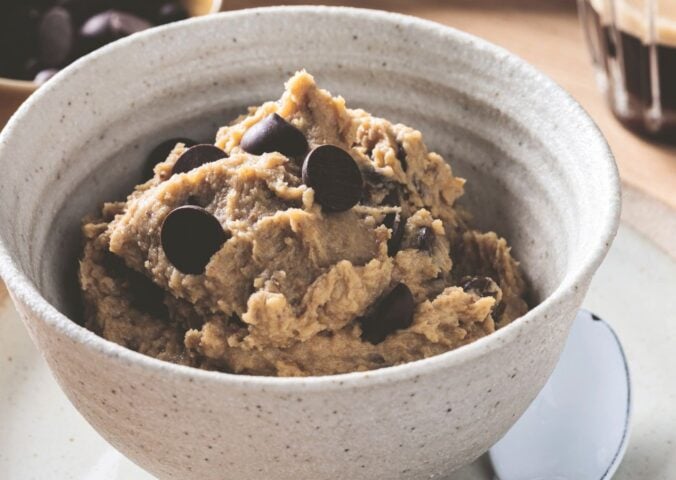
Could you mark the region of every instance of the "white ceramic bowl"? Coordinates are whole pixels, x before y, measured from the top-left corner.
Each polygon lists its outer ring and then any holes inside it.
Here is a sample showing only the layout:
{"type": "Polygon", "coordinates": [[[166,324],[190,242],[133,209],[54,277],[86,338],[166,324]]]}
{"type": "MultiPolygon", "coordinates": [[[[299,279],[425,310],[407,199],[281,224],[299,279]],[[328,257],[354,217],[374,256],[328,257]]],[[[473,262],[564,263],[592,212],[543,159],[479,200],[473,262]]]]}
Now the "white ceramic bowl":
{"type": "Polygon", "coordinates": [[[36,93],[18,111],[0,137],[0,271],[31,334],[70,400],[96,429],[119,450],[160,478],[238,479],[416,479],[446,473],[480,455],[506,431],[532,401],[552,371],[592,275],[604,256],[617,229],[620,197],[616,168],[604,139],[580,106],[548,79],[516,57],[484,41],[440,25],[405,16],[346,8],[294,7],[233,12],[167,26],[125,39],[74,63],[36,93]],[[303,66],[316,76],[320,85],[346,97],[348,104],[421,129],[430,147],[452,160],[456,172],[469,180],[465,202],[477,213],[476,223],[508,237],[532,284],[536,305],[527,315],[489,337],[437,357],[376,371],[314,378],[266,378],[202,371],[158,361],[107,342],[74,322],[79,312],[75,273],[80,218],[104,200],[122,196],[139,178],[144,156],[158,141],[175,134],[207,138],[246,106],[278,97],[286,78],[303,66]]]}

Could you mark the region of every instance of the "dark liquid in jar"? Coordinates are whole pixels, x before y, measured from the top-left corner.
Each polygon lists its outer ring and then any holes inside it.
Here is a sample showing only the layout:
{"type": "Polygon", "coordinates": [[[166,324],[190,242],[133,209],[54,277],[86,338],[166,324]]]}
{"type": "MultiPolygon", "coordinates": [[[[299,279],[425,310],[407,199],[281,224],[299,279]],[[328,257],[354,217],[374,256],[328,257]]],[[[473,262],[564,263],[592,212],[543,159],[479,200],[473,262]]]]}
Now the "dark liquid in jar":
{"type": "MultiPolygon", "coordinates": [[[[635,32],[623,27],[623,22],[618,19],[618,12],[612,9],[605,9],[605,15],[599,12],[598,1],[595,6],[590,0],[579,1],[580,14],[601,85],[606,92],[612,109],[616,116],[630,128],[659,138],[663,140],[676,143],[676,46],[663,43],[658,36],[654,41],[647,41],[635,32]]],[[[608,0],[617,7],[620,2],[608,0]]],[[[645,24],[649,23],[650,19],[645,19],[645,24]]]]}

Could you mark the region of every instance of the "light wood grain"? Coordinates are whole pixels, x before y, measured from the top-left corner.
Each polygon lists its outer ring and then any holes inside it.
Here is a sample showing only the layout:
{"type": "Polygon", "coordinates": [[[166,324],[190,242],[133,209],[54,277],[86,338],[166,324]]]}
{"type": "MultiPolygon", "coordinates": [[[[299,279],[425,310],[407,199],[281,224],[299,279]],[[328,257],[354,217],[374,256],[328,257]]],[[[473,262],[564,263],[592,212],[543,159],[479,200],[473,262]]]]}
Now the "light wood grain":
{"type": "MultiPolygon", "coordinates": [[[[651,143],[628,131],[613,117],[595,83],[593,71],[576,14],[575,2],[571,0],[372,0],[368,1],[329,1],[322,4],[346,5],[395,11],[418,16],[461,29],[487,39],[512,51],[537,67],[556,81],[583,105],[604,133],[615,155],[623,182],[652,199],[676,210],[676,148],[651,143]]],[[[265,1],[223,0],[224,7],[230,9],[269,5],[279,3],[265,1]]],[[[288,1],[284,4],[308,3],[288,1]]]]}

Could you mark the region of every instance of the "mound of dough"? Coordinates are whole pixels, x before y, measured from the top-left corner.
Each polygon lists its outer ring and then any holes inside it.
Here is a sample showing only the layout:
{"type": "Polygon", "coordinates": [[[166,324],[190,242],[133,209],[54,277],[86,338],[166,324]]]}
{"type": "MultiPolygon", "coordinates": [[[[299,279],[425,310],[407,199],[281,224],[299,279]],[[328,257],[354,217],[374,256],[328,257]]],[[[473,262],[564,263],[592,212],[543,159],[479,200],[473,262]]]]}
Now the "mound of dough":
{"type": "Polygon", "coordinates": [[[83,227],[85,245],[79,271],[87,327],[110,340],[150,356],[195,367],[242,374],[284,376],[324,375],[381,368],[439,354],[479,339],[527,312],[524,280],[505,240],[492,233],[473,230],[454,203],[463,193],[464,180],[454,176],[448,163],[425,147],[420,131],[346,107],[343,99],[317,87],[311,74],[299,72],[288,81],[282,99],[253,108],[217,133],[215,146],[223,150],[223,158],[178,174],[171,171],[187,146],[178,142],[165,161],[155,165],[153,178],[137,186],[124,202],[106,203],[98,216],[85,219],[83,227]],[[304,134],[309,149],[330,143],[347,151],[359,168],[363,179],[361,201],[340,213],[327,211],[317,200],[316,190],[304,184],[300,160],[275,151],[254,155],[241,149],[244,133],[274,113],[304,134]],[[161,236],[164,219],[175,209],[188,204],[197,205],[213,216],[229,235],[199,274],[184,273],[173,265],[164,250],[161,236]],[[376,341],[364,335],[364,323],[378,312],[393,312],[393,317],[407,316],[406,307],[382,308],[389,291],[404,283],[413,299],[405,326],[388,324],[389,318],[378,319],[384,338],[376,341]]]}

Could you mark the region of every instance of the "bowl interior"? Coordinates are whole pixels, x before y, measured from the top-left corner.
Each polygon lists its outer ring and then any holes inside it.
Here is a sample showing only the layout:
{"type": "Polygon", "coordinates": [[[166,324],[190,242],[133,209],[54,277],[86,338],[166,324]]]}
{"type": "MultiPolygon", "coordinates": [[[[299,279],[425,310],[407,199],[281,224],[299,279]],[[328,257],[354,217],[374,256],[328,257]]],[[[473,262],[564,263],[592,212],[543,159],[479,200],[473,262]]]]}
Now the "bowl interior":
{"type": "Polygon", "coordinates": [[[613,218],[614,174],[604,142],[588,120],[567,96],[515,57],[471,37],[437,25],[396,15],[338,8],[287,8],[235,13],[185,21],[123,40],[76,62],[36,93],[9,125],[0,142],[0,169],[6,178],[0,186],[0,231],[6,252],[48,301],[76,321],[80,313],[75,271],[81,247],[79,226],[83,215],[94,213],[104,200],[122,199],[140,179],[146,155],[158,142],[176,135],[211,141],[218,127],[237,117],[248,106],[280,97],[284,80],[303,67],[315,76],[319,85],[345,97],[347,104],[422,130],[428,146],[448,159],[457,175],[467,178],[466,194],[461,203],[473,212],[475,226],[496,231],[509,240],[532,285],[533,304],[545,299],[599,248],[599,239],[607,237],[613,218]]]}

